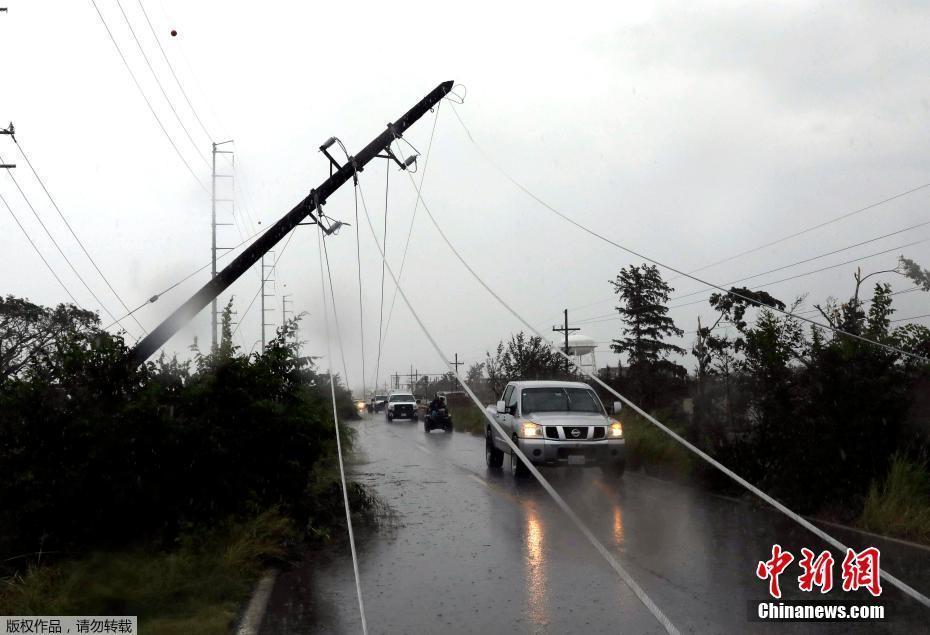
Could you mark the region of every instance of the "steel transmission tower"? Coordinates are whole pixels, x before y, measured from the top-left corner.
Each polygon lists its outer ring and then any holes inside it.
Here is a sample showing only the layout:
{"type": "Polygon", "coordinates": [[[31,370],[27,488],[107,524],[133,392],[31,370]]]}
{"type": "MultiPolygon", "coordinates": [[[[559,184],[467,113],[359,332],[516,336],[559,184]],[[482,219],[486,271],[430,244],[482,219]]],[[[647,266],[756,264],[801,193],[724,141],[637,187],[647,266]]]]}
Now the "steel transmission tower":
{"type": "MultiPolygon", "coordinates": [[[[229,204],[231,214],[235,213],[234,207],[233,186],[232,156],[230,156],[230,173],[217,173],[217,154],[223,154],[234,155],[232,150],[219,150],[218,146],[232,143],[232,139],[224,142],[212,142],[211,215],[211,278],[215,278],[217,274],[217,251],[228,248],[217,247],[217,226],[234,224],[229,222],[217,223],[217,204],[229,204]],[[217,198],[217,179],[227,179],[229,196],[217,198]]],[[[219,327],[217,303],[217,298],[213,297],[211,304],[211,350],[216,348],[218,340],[218,331],[219,327]]]]}

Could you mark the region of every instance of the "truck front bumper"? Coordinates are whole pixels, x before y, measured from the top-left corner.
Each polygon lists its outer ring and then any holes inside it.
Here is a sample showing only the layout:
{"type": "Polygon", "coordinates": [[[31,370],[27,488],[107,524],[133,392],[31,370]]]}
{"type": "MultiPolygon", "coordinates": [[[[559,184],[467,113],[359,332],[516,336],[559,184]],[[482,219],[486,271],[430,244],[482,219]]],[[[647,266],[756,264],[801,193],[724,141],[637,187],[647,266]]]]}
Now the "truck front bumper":
{"type": "Polygon", "coordinates": [[[541,439],[519,438],[517,442],[520,449],[531,462],[538,465],[557,465],[568,464],[591,465],[605,465],[625,461],[625,439],[610,439],[583,441],[571,441],[539,438],[541,439]]]}

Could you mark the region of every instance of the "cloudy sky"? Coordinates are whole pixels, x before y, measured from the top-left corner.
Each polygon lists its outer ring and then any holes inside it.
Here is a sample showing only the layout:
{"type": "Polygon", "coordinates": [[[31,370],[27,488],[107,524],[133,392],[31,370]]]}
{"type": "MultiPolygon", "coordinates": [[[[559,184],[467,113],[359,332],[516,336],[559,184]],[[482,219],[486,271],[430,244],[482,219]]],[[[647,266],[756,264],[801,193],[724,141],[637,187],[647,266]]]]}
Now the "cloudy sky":
{"type": "MultiPolygon", "coordinates": [[[[236,213],[220,208],[219,245],[232,245],[279,218],[327,175],[327,164],[316,148],[334,134],[354,153],[442,80],[466,85],[468,98],[456,109],[484,149],[518,181],[570,217],[657,260],[690,271],[930,183],[927,134],[930,117],[930,9],[918,3],[617,3],[270,2],[141,0],[186,95],[182,95],[135,0],[94,0],[164,129],[164,133],[137,89],[91,0],[5,0],[10,12],[0,15],[0,122],[14,121],[18,139],[62,211],[114,287],[131,309],[208,262],[210,254],[210,142],[235,139],[236,213]],[[132,27],[156,74],[150,72],[128,25],[132,27]]],[[[438,116],[422,193],[438,222],[483,278],[532,323],[550,332],[564,308],[598,343],[598,363],[617,363],[607,344],[618,332],[608,280],[637,259],[572,227],[510,184],[475,150],[446,101],[406,135],[424,154],[438,116]]],[[[871,242],[746,282],[757,286],[880,252],[886,254],[765,287],[784,301],[809,293],[805,306],[851,292],[853,268],[890,269],[900,252],[930,267],[930,242],[901,246],[930,238],[930,224],[872,240],[928,221],[929,187],[699,273],[720,285],[866,241],[871,242]]],[[[402,286],[444,350],[469,363],[521,327],[456,262],[421,209],[416,216],[402,286]]],[[[353,191],[348,185],[327,204],[327,214],[354,224],[328,241],[348,379],[356,390],[374,381],[381,309],[381,263],[363,213],[360,220],[363,325],[360,329],[353,191]]],[[[317,238],[312,227],[300,227],[276,264],[266,321],[280,324],[282,295],[290,294],[294,310],[307,312],[300,331],[310,354],[326,355],[317,238]]],[[[0,203],[0,290],[48,304],[69,299],[0,203]]],[[[387,179],[387,256],[398,268],[416,199],[408,176],[379,162],[364,170],[361,186],[376,229],[383,230],[387,179]]],[[[61,248],[111,313],[125,313],[69,233],[8,137],[0,137],[0,154],[61,248]]],[[[379,373],[446,370],[398,297],[382,349],[379,373]]],[[[7,174],[0,174],[0,193],[78,302],[112,321],[70,270],[7,174]]],[[[241,323],[235,340],[248,350],[261,338],[258,290],[257,267],[230,288],[241,323]]],[[[135,314],[149,330],[209,278],[206,270],[135,314]]],[[[194,338],[209,341],[209,310],[165,346],[184,355],[194,338]]],[[[713,315],[705,302],[674,308],[671,314],[686,332],[713,315]]],[[[926,293],[896,296],[899,318],[929,313],[926,293]]],[[[700,283],[677,278],[673,297],[700,290],[700,283]]],[[[386,322],[394,289],[388,277],[384,287],[386,322]]],[[[884,276],[899,291],[913,286],[902,277],[884,276]]],[[[137,323],[123,322],[133,340],[142,333],[137,323]]],[[[332,337],[334,366],[343,369],[332,337]]],[[[671,302],[684,305],[707,294],[671,302]]]]}

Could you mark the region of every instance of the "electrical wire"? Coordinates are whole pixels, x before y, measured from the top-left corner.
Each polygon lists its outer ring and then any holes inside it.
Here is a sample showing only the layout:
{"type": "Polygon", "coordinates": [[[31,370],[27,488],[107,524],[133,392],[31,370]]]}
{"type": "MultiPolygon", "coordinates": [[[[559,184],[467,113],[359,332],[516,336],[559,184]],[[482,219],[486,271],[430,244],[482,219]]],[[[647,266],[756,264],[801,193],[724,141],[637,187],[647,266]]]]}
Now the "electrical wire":
{"type": "MultiPolygon", "coordinates": [[[[19,142],[14,135],[13,140],[20,153],[36,179],[39,183],[61,219],[87,258],[113,294],[117,299],[124,310],[128,312],[129,309],[122,297],[115,289],[86,248],[83,242],[78,236],[54,199],[19,142]]],[[[133,321],[139,326],[143,333],[148,334],[147,330],[135,316],[132,316],[133,321]]]]}
{"type": "Polygon", "coordinates": [[[903,318],[900,318],[893,320],[888,321],[891,323],[895,323],[905,321],[909,321],[926,318],[930,317],[930,314],[925,314],[903,318]]]}
{"type": "MultiPolygon", "coordinates": [[[[365,364],[364,335],[364,323],[362,289],[362,272],[360,256],[360,242],[358,208],[358,192],[357,175],[354,175],[354,188],[353,192],[354,196],[355,216],[356,245],[358,285],[359,309],[359,320],[361,352],[362,378],[362,399],[367,398],[365,382],[366,376],[365,364]]],[[[377,372],[375,378],[375,390],[377,390],[377,372]]]]}
{"type": "Polygon", "coordinates": [[[171,145],[178,157],[204,192],[209,193],[209,188],[202,182],[181,152],[173,139],[169,134],[141,86],[134,72],[129,64],[111,31],[98,6],[96,0],[90,0],[96,11],[99,18],[118,53],[123,63],[130,75],[138,91],[145,101],[148,108],[162,132],[171,145]]]}
{"type": "MultiPolygon", "coordinates": [[[[326,269],[329,285],[336,331],[343,367],[343,376],[346,386],[350,386],[349,378],[347,368],[346,358],[341,336],[341,330],[338,318],[338,313],[333,289],[334,289],[331,273],[331,267],[328,255],[328,250],[326,244],[326,237],[322,236],[322,249],[326,264],[326,269]]],[[[319,234],[323,233],[322,228],[319,228],[319,234]]]]}
{"type": "Polygon", "coordinates": [[[201,129],[209,140],[213,138],[208,131],[183,87],[157,35],[142,1],[143,0],[137,0],[139,6],[151,33],[176,83],[188,106],[193,114],[201,129]]]}
{"type": "MultiPolygon", "coordinates": [[[[345,475],[335,391],[335,380],[332,369],[332,358],[329,328],[329,319],[326,295],[326,286],[323,274],[323,262],[321,257],[320,263],[321,285],[321,292],[324,311],[324,317],[329,374],[335,433],[337,445],[337,455],[350,545],[356,589],[362,625],[363,635],[368,635],[367,623],[361,587],[357,553],[355,544],[353,528],[345,475]]],[[[325,250],[320,248],[323,242],[321,227],[318,234],[318,254],[325,250]]],[[[340,349],[342,345],[340,337],[340,349]]]]}
{"type": "MultiPolygon", "coordinates": [[[[816,256],[804,259],[790,264],[777,267],[764,272],[758,273],[726,283],[724,287],[749,280],[813,261],[886,238],[925,226],[930,224],[930,220],[921,223],[844,247],[816,256]]],[[[681,299],[709,291],[709,288],[674,296],[671,300],[681,299]]],[[[610,316],[614,312],[582,318],[579,322],[610,316]]],[[[880,254],[873,254],[869,256],[864,256],[859,259],[836,265],[840,266],[863,259],[882,254],[887,252],[880,252],[880,254]]],[[[616,296],[613,297],[587,305],[588,306],[616,300],[616,296]]],[[[799,277],[810,274],[799,274],[799,277]]],[[[576,309],[585,307],[574,307],[576,309]]]]}
{"type": "MultiPolygon", "coordinates": [[[[425,180],[430,158],[432,145],[436,130],[441,102],[437,105],[423,166],[418,188],[422,189],[425,180]]],[[[411,241],[412,233],[419,203],[419,198],[416,198],[404,246],[400,268],[398,274],[398,279],[401,279],[404,271],[409,246],[411,241]]],[[[384,338],[386,339],[389,329],[397,296],[397,289],[395,288],[393,293],[386,324],[384,330],[384,338]]],[[[358,226],[358,220],[356,216],[356,223],[358,226]]],[[[376,372],[376,382],[378,378],[376,372]]]]}
{"type": "MultiPolygon", "coordinates": [[[[423,206],[437,231],[450,250],[478,283],[504,308],[535,335],[547,344],[554,353],[564,358],[575,367],[632,408],[681,445],[787,516],[833,546],[842,551],[848,550],[845,545],[734,472],[689,442],[628,399],[609,386],[598,377],[579,364],[530,324],[496,293],[487,284],[464,259],[445,234],[424,201],[423,206]]],[[[880,576],[912,598],[930,608],[930,599],[883,569],[880,576]]],[[[488,416],[489,422],[494,420],[488,416]]],[[[417,197],[423,196],[418,192],[417,197]]]]}
{"type": "Polygon", "coordinates": [[[378,240],[362,193],[362,204],[369,228],[383,262],[404,302],[437,354],[450,371],[458,380],[477,408],[484,414],[490,425],[511,449],[511,459],[518,457],[558,506],[570,519],[590,543],[622,579],[646,608],[668,633],[677,635],[679,631],[662,611],[628,572],[620,564],[611,552],[607,550],[592,532],[503,430],[497,421],[488,413],[472,390],[449,361],[449,357],[442,350],[413,307],[400,285],[399,280],[387,262],[384,251],[378,240]]]}
{"type": "MultiPolygon", "coordinates": [[[[158,300],[165,294],[171,291],[204,270],[212,265],[212,259],[205,264],[154,295],[121,317],[120,320],[125,319],[149,304],[152,304],[158,300]]],[[[217,257],[217,262],[231,254],[247,243],[253,240],[270,229],[270,225],[244,240],[240,243],[217,257]]],[[[116,322],[106,327],[108,329],[113,326],[116,322]]]]}
{"type": "Polygon", "coordinates": [[[9,205],[1,193],[0,199],[30,244],[56,280],[72,301],[75,306],[82,308],[80,304],[41,252],[9,205]]]}
{"type": "MultiPolygon", "coordinates": [[[[495,161],[482,148],[473,137],[454,107],[453,112],[458,120],[469,139],[482,156],[515,186],[541,205],[571,225],[592,236],[625,252],[668,270],[725,293],[744,300],[754,305],[761,305],[758,301],[754,299],[699,278],[634,250],[608,238],[569,217],[544,201],[512,177],[495,161]]],[[[812,325],[846,337],[875,345],[890,351],[926,362],[930,359],[918,354],[909,352],[893,346],[810,319],[776,307],[768,307],[770,310],[792,318],[807,322],[812,325]]]]}
{"type": "MultiPolygon", "coordinates": [[[[116,320],[115,316],[110,312],[108,308],[90,287],[70,259],[64,252],[39,215],[11,171],[7,169],[7,173],[34,216],[52,243],[78,279],[102,309],[111,319],[116,320]]],[[[4,163],[4,159],[0,155],[0,163],[4,163]]]]}
{"type": "MultiPolygon", "coordinates": [[[[385,271],[384,262],[382,262],[382,271],[380,293],[380,302],[378,352],[376,364],[375,380],[376,386],[380,370],[380,365],[384,333],[384,291],[385,271]]],[[[382,241],[386,251],[387,245],[386,237],[387,229],[390,163],[386,167],[384,219],[382,241]]]]}
{"type": "MultiPolygon", "coordinates": [[[[121,0],[115,0],[118,7],[140,52],[158,87],[180,127],[198,155],[207,167],[210,167],[210,163],[200,149],[198,144],[194,141],[190,133],[176,110],[172,101],[168,96],[143,47],[123,7],[121,0]]],[[[210,139],[209,134],[206,138],[210,139]]]]}

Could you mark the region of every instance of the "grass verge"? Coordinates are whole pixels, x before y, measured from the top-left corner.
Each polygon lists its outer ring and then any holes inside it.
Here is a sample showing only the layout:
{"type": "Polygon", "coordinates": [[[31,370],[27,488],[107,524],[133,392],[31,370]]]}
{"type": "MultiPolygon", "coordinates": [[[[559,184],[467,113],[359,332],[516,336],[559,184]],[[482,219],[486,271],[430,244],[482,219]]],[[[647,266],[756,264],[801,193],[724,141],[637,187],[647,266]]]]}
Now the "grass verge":
{"type": "MultiPolygon", "coordinates": [[[[627,463],[628,467],[634,468],[658,466],[663,471],[679,476],[687,476],[693,473],[695,459],[694,455],[647,420],[633,411],[620,416],[626,441],[627,463]]],[[[680,429],[675,431],[681,433],[680,429]]]]}
{"type": "Polygon", "coordinates": [[[456,431],[469,433],[483,436],[487,425],[487,420],[483,412],[472,403],[467,406],[456,408],[453,413],[453,426],[456,431]]]}
{"type": "Polygon", "coordinates": [[[912,461],[899,454],[893,457],[887,477],[882,484],[873,483],[866,498],[862,515],[859,520],[859,525],[863,528],[877,533],[930,544],[930,470],[925,462],[912,461]]]}
{"type": "Polygon", "coordinates": [[[287,545],[297,539],[298,533],[292,522],[276,511],[269,511],[246,521],[229,521],[214,529],[183,534],[174,548],[167,550],[145,547],[116,551],[95,551],[72,560],[29,567],[23,574],[3,580],[0,590],[0,614],[41,615],[139,615],[140,631],[158,635],[189,633],[217,634],[228,633],[239,608],[264,567],[287,557],[287,545]]]}

